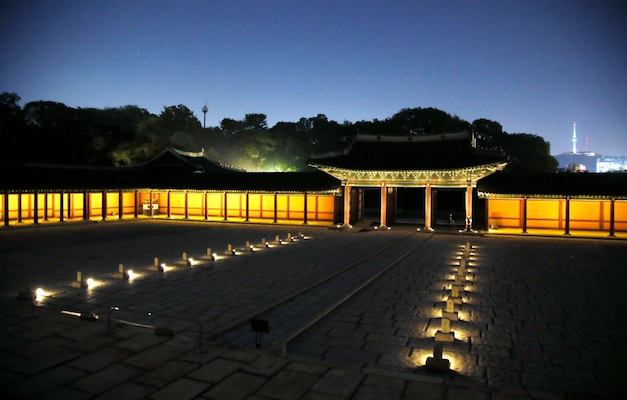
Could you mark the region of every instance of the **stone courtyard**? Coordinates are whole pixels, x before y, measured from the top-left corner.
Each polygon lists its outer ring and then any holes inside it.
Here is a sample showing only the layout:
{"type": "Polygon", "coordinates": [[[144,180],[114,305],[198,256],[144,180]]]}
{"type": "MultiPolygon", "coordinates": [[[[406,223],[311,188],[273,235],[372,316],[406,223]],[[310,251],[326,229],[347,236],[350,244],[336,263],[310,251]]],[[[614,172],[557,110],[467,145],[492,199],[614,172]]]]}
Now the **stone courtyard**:
{"type": "Polygon", "coordinates": [[[0,296],[1,322],[0,393],[9,398],[75,398],[342,399],[429,399],[620,398],[625,391],[624,376],[627,371],[627,321],[623,292],[626,281],[627,242],[619,240],[591,240],[425,233],[402,227],[383,232],[300,227],[144,220],[140,221],[0,230],[0,296]],[[457,321],[450,322],[455,341],[444,345],[444,357],[451,361],[451,372],[437,373],[426,370],[425,359],[433,353],[435,331],[441,328],[441,312],[453,281],[462,246],[469,241],[473,249],[457,321]],[[17,300],[16,295],[25,287],[42,287],[46,292],[40,302],[17,300]],[[270,331],[262,335],[259,350],[249,322],[253,317],[268,321],[270,331]],[[97,283],[89,289],[73,289],[70,284],[79,270],[97,283]],[[117,280],[113,276],[121,262],[138,275],[131,281],[117,280]],[[273,243],[277,234],[284,240],[301,232],[307,239],[261,246],[262,237],[273,243]],[[168,267],[163,274],[148,270],[155,256],[168,267]],[[218,255],[215,263],[200,262],[208,247],[218,255]],[[183,251],[194,258],[193,266],[177,265],[183,251]],[[230,242],[239,255],[223,255],[230,242]],[[256,247],[254,253],[244,246],[247,240],[256,247]]]}

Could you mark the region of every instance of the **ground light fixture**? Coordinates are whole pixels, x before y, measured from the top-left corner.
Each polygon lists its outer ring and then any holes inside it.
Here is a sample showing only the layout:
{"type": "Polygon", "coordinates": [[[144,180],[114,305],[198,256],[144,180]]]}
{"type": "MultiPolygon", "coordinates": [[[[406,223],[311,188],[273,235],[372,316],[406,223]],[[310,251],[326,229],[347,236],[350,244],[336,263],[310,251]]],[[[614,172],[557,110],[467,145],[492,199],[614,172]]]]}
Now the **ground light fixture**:
{"type": "Polygon", "coordinates": [[[445,372],[449,370],[451,364],[449,360],[443,357],[443,343],[435,343],[432,357],[428,357],[426,361],[426,368],[433,371],[440,372],[445,372]]]}

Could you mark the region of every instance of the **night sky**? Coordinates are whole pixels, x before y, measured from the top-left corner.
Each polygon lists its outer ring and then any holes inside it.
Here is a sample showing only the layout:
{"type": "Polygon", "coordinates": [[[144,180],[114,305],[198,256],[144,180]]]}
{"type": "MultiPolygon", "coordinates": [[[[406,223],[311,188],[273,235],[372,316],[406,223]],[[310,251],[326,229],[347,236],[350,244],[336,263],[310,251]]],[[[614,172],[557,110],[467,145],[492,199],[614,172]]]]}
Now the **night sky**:
{"type": "Polygon", "coordinates": [[[207,98],[209,108],[208,125],[216,125],[223,117],[242,118],[246,112],[266,112],[270,125],[282,120],[292,121],[322,113],[337,121],[383,119],[405,107],[436,107],[470,121],[480,117],[499,121],[508,132],[535,132],[551,142],[553,154],[569,151],[573,120],[577,122],[580,149],[588,148],[603,154],[627,156],[627,7],[624,1],[459,2],[437,1],[431,2],[245,1],[47,1],[3,0],[0,5],[0,90],[17,92],[25,102],[42,99],[62,102],[70,106],[101,107],[136,104],[158,114],[165,105],[186,104],[202,119],[201,108],[207,98]]]}

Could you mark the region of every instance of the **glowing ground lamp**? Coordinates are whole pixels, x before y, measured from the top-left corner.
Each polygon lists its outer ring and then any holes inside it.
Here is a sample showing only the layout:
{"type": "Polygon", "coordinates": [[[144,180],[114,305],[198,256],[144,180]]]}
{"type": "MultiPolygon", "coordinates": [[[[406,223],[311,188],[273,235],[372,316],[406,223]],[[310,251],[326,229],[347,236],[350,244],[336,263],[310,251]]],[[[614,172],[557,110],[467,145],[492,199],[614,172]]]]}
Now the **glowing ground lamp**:
{"type": "Polygon", "coordinates": [[[433,371],[438,372],[447,372],[450,368],[450,360],[443,358],[443,343],[435,343],[432,357],[428,357],[426,361],[426,368],[433,371]]]}
{"type": "Polygon", "coordinates": [[[158,257],[154,257],[153,262],[153,263],[148,269],[151,271],[159,272],[163,272],[163,271],[160,265],[158,257]]]}
{"type": "Polygon", "coordinates": [[[251,245],[250,241],[246,241],[245,244],[245,251],[255,252],[254,247],[255,246],[251,245]]]}
{"type": "Polygon", "coordinates": [[[208,263],[212,263],[216,260],[213,251],[212,253],[212,248],[208,247],[206,250],[206,254],[202,256],[200,256],[200,259],[203,260],[210,262],[208,263]]]}
{"type": "Polygon", "coordinates": [[[275,238],[275,243],[280,245],[283,244],[282,239],[281,241],[280,235],[276,235],[275,238]]]}
{"type": "Polygon", "coordinates": [[[235,249],[234,249],[232,244],[230,242],[227,246],[227,250],[226,250],[225,254],[229,256],[235,256],[236,254],[235,249]]]}
{"type": "Polygon", "coordinates": [[[445,318],[441,318],[441,329],[436,332],[434,337],[436,342],[448,342],[452,343],[455,339],[454,334],[450,329],[450,320],[445,318]]]}
{"type": "Polygon", "coordinates": [[[90,278],[86,281],[83,276],[81,271],[77,271],[76,276],[76,280],[71,283],[71,287],[76,288],[80,288],[87,289],[89,286],[90,279],[93,284],[93,279],[90,278]]]}
{"type": "Polygon", "coordinates": [[[125,280],[129,280],[132,273],[132,270],[126,270],[124,264],[119,264],[118,268],[118,272],[114,273],[114,278],[116,279],[125,280]]]}
{"type": "Polygon", "coordinates": [[[442,311],[442,317],[443,319],[447,319],[451,321],[458,321],[459,318],[458,313],[455,309],[455,304],[453,300],[446,300],[446,305],[444,309],[442,311]]]}
{"type": "Polygon", "coordinates": [[[459,291],[460,287],[457,285],[452,285],[451,289],[451,293],[448,298],[448,300],[452,300],[455,304],[462,304],[462,298],[459,291]]]}
{"type": "Polygon", "coordinates": [[[267,239],[263,238],[262,237],[261,242],[262,247],[269,248],[270,246],[270,244],[265,240],[267,239]]]}

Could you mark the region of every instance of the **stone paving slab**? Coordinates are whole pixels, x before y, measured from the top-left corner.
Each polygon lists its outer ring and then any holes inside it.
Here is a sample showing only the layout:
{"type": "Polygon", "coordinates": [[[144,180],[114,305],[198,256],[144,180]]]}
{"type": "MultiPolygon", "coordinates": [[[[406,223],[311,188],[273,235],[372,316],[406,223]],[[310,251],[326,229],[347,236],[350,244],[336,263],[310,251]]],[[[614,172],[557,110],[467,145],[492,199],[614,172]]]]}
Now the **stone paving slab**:
{"type": "MultiPolygon", "coordinates": [[[[104,312],[113,303],[121,306],[120,316],[137,318],[137,322],[160,322],[176,328],[175,338],[156,336],[152,330],[115,323],[109,332],[104,319],[92,322],[61,314],[53,307],[35,309],[8,296],[0,297],[0,393],[6,397],[77,398],[339,398],[442,399],[573,398],[612,397],[624,392],[627,311],[621,296],[626,278],[627,247],[621,243],[520,238],[470,238],[478,253],[464,297],[469,302],[458,308],[463,321],[453,325],[458,341],[444,346],[445,356],[452,358],[454,371],[444,375],[429,374],[421,367],[432,346],[433,334],[440,324],[440,310],[452,277],[455,248],[467,239],[453,235],[434,236],[421,251],[362,290],[290,344],[293,352],[281,357],[247,349],[235,349],[207,333],[197,347],[195,319],[203,319],[207,332],[217,316],[218,326],[321,277],[367,251],[374,251],[405,232],[347,234],[308,228],[317,239],[271,252],[233,257],[212,270],[182,269],[163,278],[150,277],[132,284],[117,282],[89,292],[66,289],[52,303],[75,310],[104,312]],[[146,316],[145,304],[155,305],[153,316],[146,316]]],[[[0,265],[11,265],[1,286],[7,288],[13,282],[19,282],[24,271],[16,273],[10,268],[34,266],[32,272],[39,273],[47,252],[54,252],[66,266],[75,258],[103,271],[114,258],[102,243],[90,244],[87,235],[79,240],[84,252],[63,241],[75,234],[65,226],[59,239],[52,228],[1,232],[16,235],[0,243],[0,265]],[[46,243],[40,253],[25,244],[32,240],[46,243]],[[88,251],[102,250],[94,260],[88,261],[88,251]]],[[[160,243],[167,235],[171,257],[176,257],[176,249],[198,247],[211,240],[249,238],[251,233],[268,235],[274,228],[213,230],[199,234],[200,227],[165,223],[164,231],[160,224],[123,224],[102,234],[112,249],[126,249],[124,241],[142,231],[144,236],[126,251],[131,260],[149,259],[159,244],[140,247],[147,238],[160,243]]],[[[47,281],[63,280],[63,271],[49,273],[47,281]]],[[[293,312],[309,305],[309,301],[295,303],[293,312]]]]}

